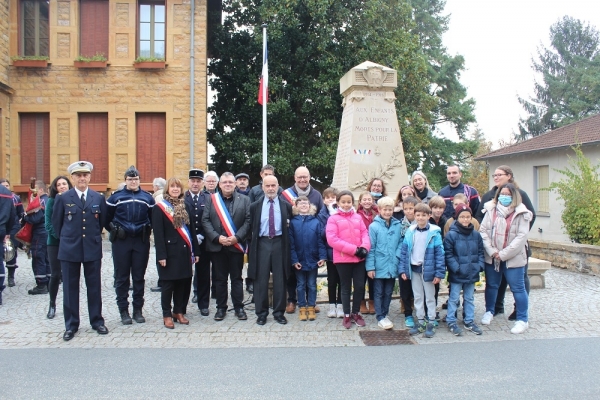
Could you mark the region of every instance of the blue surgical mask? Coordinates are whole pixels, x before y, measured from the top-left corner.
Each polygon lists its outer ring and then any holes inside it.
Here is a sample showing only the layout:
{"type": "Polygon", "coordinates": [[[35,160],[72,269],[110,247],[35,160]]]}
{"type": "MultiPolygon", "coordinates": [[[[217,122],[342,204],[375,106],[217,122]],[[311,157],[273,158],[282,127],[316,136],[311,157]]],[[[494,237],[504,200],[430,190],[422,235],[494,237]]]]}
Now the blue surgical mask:
{"type": "Polygon", "coordinates": [[[371,196],[375,198],[378,198],[382,196],[382,193],[372,192],[370,192],[371,196]]]}
{"type": "Polygon", "coordinates": [[[512,196],[506,195],[499,195],[498,199],[499,203],[506,207],[507,206],[509,206],[512,202],[512,196]]]}

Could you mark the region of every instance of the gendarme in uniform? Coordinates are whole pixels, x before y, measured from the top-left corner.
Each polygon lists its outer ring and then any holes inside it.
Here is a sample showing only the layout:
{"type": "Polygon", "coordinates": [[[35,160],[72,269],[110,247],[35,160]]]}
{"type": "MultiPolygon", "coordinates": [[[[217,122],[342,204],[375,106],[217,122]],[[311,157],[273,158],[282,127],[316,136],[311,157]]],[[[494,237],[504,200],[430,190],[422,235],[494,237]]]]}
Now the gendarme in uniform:
{"type": "Polygon", "coordinates": [[[61,262],[63,282],[63,307],[66,330],[62,338],[67,341],[72,339],[79,328],[80,323],[79,312],[79,296],[81,264],[83,268],[87,290],[88,308],[90,324],[99,334],[108,334],[102,314],[101,283],[102,231],[105,226],[106,212],[106,201],[102,195],[88,188],[93,165],[86,161],[79,161],[72,164],[67,168],[75,187],[66,192],[56,196],[53,208],[52,224],[56,234],[60,240],[58,252],[58,258],[61,262]]]}
{"type": "Polygon", "coordinates": [[[152,207],[156,204],[150,193],[140,189],[140,179],[139,172],[132,164],[124,175],[126,186],[112,194],[107,201],[107,222],[111,232],[109,238],[112,243],[112,251],[116,282],[116,299],[123,325],[132,325],[132,319],[129,313],[129,305],[128,298],[131,276],[133,283],[133,319],[138,323],[146,322],[142,312],[144,297],[145,274],[149,258],[152,207]]]}

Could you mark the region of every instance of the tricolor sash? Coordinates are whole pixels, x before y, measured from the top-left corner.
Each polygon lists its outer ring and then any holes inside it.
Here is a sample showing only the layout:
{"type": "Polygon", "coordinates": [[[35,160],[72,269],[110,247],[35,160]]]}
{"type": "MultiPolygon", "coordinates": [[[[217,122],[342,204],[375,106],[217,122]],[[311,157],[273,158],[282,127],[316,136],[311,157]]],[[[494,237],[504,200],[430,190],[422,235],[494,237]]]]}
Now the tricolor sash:
{"type": "MultiPolygon", "coordinates": [[[[192,236],[185,224],[180,228],[176,228],[177,231],[189,247],[191,252],[191,261],[194,265],[195,257],[192,242],[192,236]]],[[[167,201],[163,199],[162,202],[156,203],[159,207],[164,213],[171,223],[175,222],[173,216],[174,214],[174,210],[172,204],[167,201]]]]}
{"type": "Polygon", "coordinates": [[[293,206],[295,205],[295,201],[298,196],[296,194],[292,189],[293,188],[288,188],[282,192],[282,194],[287,201],[293,206]]]}
{"type": "MultiPolygon", "coordinates": [[[[217,215],[219,218],[224,229],[228,236],[234,236],[237,232],[237,228],[236,228],[229,212],[220,194],[219,193],[215,193],[210,195],[211,196],[217,215]]],[[[245,254],[245,249],[243,245],[238,242],[233,246],[245,254]]]]}

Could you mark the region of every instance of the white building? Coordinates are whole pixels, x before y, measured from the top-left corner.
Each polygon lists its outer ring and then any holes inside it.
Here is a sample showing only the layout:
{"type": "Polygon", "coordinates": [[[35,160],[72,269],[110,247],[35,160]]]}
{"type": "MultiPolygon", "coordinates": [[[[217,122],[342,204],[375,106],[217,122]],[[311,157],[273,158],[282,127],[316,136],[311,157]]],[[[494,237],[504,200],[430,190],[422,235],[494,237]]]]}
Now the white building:
{"type": "Polygon", "coordinates": [[[519,143],[493,151],[475,160],[488,162],[490,174],[490,187],[494,186],[491,176],[499,165],[507,165],[511,167],[514,173],[514,177],[520,188],[527,192],[533,204],[537,214],[537,219],[529,235],[530,239],[548,240],[570,242],[562,223],[561,217],[564,204],[555,192],[541,191],[539,189],[548,187],[551,182],[559,181],[565,177],[555,170],[565,170],[569,165],[569,156],[574,157],[572,146],[580,144],[584,155],[590,159],[593,165],[598,165],[600,161],[600,114],[598,114],[519,143]]]}

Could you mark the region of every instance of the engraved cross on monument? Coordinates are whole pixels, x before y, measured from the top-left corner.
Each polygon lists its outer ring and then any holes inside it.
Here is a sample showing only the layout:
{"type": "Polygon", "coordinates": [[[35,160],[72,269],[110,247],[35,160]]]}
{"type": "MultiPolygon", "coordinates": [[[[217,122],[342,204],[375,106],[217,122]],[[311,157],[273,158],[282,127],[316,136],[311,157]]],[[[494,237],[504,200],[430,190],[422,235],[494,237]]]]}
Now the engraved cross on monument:
{"type": "Polygon", "coordinates": [[[356,195],[365,190],[371,179],[376,177],[383,180],[386,186],[388,196],[395,197],[401,186],[408,184],[408,176],[396,111],[394,90],[397,86],[397,74],[395,70],[367,61],[349,70],[340,81],[340,93],[345,97],[342,104],[344,108],[341,125],[332,185],[339,190],[349,189],[356,195]]]}

